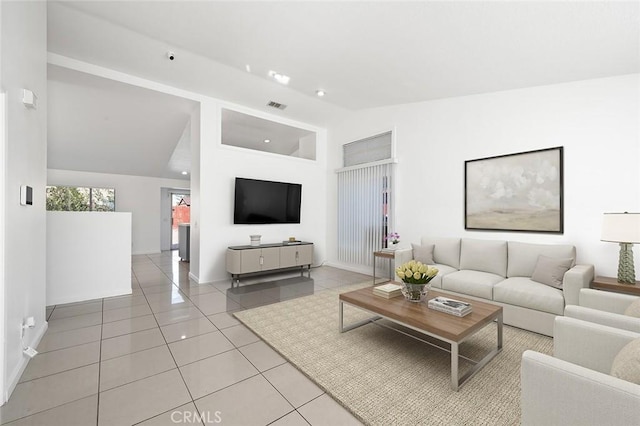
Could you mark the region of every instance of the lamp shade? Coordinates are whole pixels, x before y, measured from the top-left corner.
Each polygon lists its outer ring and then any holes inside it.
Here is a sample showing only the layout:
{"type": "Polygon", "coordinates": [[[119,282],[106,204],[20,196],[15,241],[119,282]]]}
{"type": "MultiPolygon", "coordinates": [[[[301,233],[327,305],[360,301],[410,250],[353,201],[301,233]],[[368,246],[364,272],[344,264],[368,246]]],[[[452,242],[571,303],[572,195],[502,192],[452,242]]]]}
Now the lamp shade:
{"type": "Polygon", "coordinates": [[[603,241],[625,243],[640,243],[640,213],[628,213],[605,213],[603,217],[601,240],[603,241]]]}

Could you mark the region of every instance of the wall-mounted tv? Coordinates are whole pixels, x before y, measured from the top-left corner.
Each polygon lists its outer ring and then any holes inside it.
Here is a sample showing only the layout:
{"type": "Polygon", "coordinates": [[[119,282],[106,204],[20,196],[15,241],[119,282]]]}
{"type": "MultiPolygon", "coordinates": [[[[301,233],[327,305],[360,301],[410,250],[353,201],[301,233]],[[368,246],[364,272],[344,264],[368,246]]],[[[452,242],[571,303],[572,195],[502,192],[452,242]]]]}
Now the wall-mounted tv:
{"type": "Polygon", "coordinates": [[[300,223],[300,213],[302,188],[301,184],[268,181],[240,178],[236,177],[235,182],[234,224],[263,224],[286,223],[300,223]]]}

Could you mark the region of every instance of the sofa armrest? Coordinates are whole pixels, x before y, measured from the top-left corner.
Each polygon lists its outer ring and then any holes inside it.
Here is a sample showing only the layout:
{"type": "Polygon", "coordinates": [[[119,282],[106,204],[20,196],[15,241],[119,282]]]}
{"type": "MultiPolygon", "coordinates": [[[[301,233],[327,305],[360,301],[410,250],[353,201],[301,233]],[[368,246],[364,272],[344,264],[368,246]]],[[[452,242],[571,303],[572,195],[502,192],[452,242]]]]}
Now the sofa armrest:
{"type": "Polygon", "coordinates": [[[640,333],[640,318],[637,318],[620,314],[580,306],[570,305],[565,308],[564,316],[600,324],[630,331],[637,333],[640,333]]]}
{"type": "Polygon", "coordinates": [[[409,248],[405,249],[397,249],[394,254],[394,269],[398,267],[404,263],[411,261],[413,258],[413,250],[412,248],[409,248]]]}
{"type": "Polygon", "coordinates": [[[636,300],[640,299],[640,297],[631,295],[598,290],[585,288],[579,290],[579,301],[578,305],[585,307],[614,313],[623,314],[626,309],[636,300]]]}
{"type": "Polygon", "coordinates": [[[594,277],[594,265],[576,265],[566,272],[563,278],[563,290],[565,302],[565,305],[578,305],[579,295],[580,289],[589,287],[594,277]]]}
{"type": "Polygon", "coordinates": [[[614,359],[623,347],[636,338],[640,338],[640,334],[629,331],[567,317],[557,316],[554,322],[554,357],[593,370],[609,374],[614,359]]]}
{"type": "Polygon", "coordinates": [[[521,374],[521,422],[523,426],[536,425],[627,425],[636,424],[640,416],[640,386],[623,380],[536,352],[528,350],[522,355],[521,374]]]}

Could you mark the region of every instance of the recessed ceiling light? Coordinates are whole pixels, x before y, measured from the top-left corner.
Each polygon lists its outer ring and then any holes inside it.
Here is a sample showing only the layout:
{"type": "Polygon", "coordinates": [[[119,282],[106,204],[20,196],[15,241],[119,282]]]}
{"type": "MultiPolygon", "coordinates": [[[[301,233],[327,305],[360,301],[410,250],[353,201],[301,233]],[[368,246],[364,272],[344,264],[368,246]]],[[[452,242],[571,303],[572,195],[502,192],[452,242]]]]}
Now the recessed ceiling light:
{"type": "Polygon", "coordinates": [[[186,175],[189,173],[186,171],[182,171],[181,173],[182,175],[186,175]]]}
{"type": "Polygon", "coordinates": [[[245,68],[247,72],[251,72],[251,68],[249,64],[247,64],[246,63],[245,68]]]}
{"type": "Polygon", "coordinates": [[[269,71],[268,75],[273,78],[278,82],[284,85],[287,85],[290,79],[290,77],[286,75],[278,73],[274,71],[269,71]]]}
{"type": "Polygon", "coordinates": [[[264,139],[264,143],[270,143],[270,139],[264,139]]]}
{"type": "Polygon", "coordinates": [[[325,96],[326,92],[324,90],[320,89],[318,89],[317,91],[316,89],[316,94],[318,97],[322,97],[325,96]]]}

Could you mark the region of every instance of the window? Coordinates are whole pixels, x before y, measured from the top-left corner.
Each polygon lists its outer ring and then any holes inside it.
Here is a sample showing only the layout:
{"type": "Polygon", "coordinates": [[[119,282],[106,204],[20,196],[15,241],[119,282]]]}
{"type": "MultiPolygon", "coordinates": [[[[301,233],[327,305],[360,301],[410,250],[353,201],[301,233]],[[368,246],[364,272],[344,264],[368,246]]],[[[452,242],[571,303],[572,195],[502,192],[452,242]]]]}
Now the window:
{"type": "Polygon", "coordinates": [[[343,262],[371,266],[372,260],[371,253],[386,246],[385,236],[390,232],[391,218],[392,189],[394,162],[391,148],[392,136],[391,131],[383,134],[353,142],[343,146],[344,168],[338,170],[338,259],[343,262]]]}
{"type": "Polygon", "coordinates": [[[48,211],[92,211],[111,212],[115,211],[115,189],[111,188],[97,188],[77,187],[55,186],[47,186],[46,191],[46,207],[48,211]]]}

